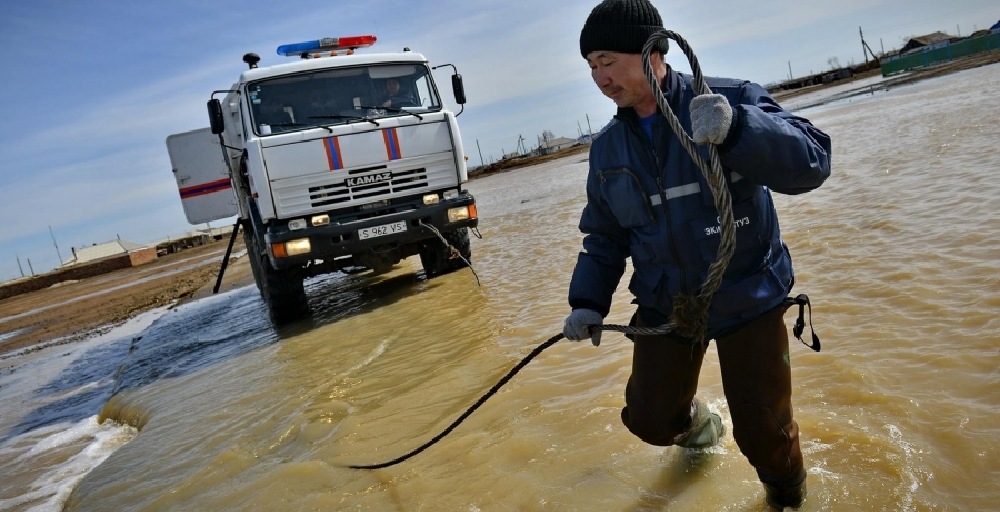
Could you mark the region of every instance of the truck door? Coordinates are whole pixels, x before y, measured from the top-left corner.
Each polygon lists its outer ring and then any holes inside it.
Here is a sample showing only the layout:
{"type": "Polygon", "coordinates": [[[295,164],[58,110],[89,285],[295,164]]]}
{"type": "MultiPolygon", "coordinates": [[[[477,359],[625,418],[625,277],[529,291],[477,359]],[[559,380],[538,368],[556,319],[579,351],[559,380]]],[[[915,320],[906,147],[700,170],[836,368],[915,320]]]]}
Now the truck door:
{"type": "Polygon", "coordinates": [[[236,198],[229,175],[229,171],[217,135],[212,134],[209,128],[205,128],[168,136],[166,140],[169,156],[187,220],[193,225],[234,216],[238,213],[236,198]]]}

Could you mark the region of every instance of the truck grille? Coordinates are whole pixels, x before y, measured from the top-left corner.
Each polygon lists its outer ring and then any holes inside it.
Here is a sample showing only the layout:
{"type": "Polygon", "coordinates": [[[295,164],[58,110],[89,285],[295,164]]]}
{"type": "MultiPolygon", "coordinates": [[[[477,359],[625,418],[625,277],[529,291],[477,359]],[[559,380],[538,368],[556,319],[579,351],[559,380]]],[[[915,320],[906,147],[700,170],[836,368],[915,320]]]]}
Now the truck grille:
{"type": "MultiPolygon", "coordinates": [[[[426,188],[428,184],[426,167],[416,169],[398,170],[392,171],[390,179],[373,183],[348,187],[345,182],[312,187],[308,189],[311,208],[318,208],[337,204],[402,193],[415,189],[426,188]]],[[[348,172],[349,176],[369,175],[387,172],[384,167],[373,169],[358,169],[348,172]]]]}
{"type": "Polygon", "coordinates": [[[422,195],[431,192],[458,186],[458,176],[451,151],[435,154],[418,156],[407,159],[406,165],[374,165],[315,173],[271,181],[272,199],[278,218],[290,218],[355,207],[382,201],[422,195]]]}

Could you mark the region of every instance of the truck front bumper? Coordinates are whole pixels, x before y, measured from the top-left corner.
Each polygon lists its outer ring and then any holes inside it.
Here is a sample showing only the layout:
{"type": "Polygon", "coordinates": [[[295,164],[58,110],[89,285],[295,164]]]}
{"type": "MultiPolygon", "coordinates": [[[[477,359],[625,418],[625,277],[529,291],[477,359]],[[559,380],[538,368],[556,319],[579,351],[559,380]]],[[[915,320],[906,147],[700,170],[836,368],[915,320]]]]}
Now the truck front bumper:
{"type": "Polygon", "coordinates": [[[465,193],[457,197],[432,205],[415,205],[397,212],[363,219],[338,220],[332,217],[330,224],[319,226],[310,226],[303,229],[289,230],[284,226],[278,231],[269,226],[264,235],[272,265],[276,268],[287,268],[302,265],[314,260],[324,260],[359,254],[382,247],[397,248],[418,243],[425,240],[437,238],[437,234],[427,226],[431,226],[442,233],[479,225],[477,216],[452,222],[449,218],[449,211],[465,207],[474,212],[475,199],[471,194],[465,193]],[[309,252],[276,257],[274,248],[275,244],[289,247],[303,244],[302,240],[308,240],[309,252]]]}

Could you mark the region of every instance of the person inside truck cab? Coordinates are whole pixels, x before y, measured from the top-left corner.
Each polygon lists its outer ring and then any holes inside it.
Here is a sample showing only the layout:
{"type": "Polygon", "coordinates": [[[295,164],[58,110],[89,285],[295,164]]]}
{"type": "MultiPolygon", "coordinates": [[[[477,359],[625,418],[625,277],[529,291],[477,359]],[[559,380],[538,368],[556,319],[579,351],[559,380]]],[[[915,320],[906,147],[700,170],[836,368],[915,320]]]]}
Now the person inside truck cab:
{"type": "Polygon", "coordinates": [[[408,106],[410,107],[419,105],[410,91],[404,90],[397,78],[390,78],[385,81],[386,98],[382,105],[384,107],[394,107],[396,108],[408,106]]]}

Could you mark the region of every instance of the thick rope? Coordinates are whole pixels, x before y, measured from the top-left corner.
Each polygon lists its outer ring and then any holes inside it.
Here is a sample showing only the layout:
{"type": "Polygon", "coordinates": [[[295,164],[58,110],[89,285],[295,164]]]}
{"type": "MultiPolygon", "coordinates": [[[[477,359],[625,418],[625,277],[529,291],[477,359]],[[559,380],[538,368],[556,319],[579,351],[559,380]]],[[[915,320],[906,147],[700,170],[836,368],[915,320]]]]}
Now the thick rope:
{"type": "Polygon", "coordinates": [[[418,454],[439,441],[453,430],[491,397],[517,373],[533,359],[543,351],[564,338],[561,333],[550,338],[535,349],[512,369],[472,406],[468,409],[444,430],[429,441],[408,453],[395,459],[383,463],[368,465],[351,465],[347,467],[354,469],[378,469],[394,465],[404,461],[418,454]]]}
{"type": "MultiPolygon", "coordinates": [[[[525,357],[460,416],[441,432],[419,447],[399,457],[382,463],[367,465],[350,465],[346,467],[353,469],[380,469],[398,464],[420,453],[439,441],[456,428],[476,410],[495,394],[522,369],[532,360],[545,350],[564,338],[564,335],[560,333],[551,337],[536,348],[525,357]]],[[[666,333],[663,329],[658,327],[652,328],[610,324],[591,327],[604,331],[614,331],[628,334],[643,335],[656,335],[666,333]]]]}
{"type": "MultiPolygon", "coordinates": [[[[667,324],[657,327],[642,327],[610,324],[594,325],[591,329],[646,336],[667,334],[672,331],[702,343],[706,341],[708,314],[711,298],[718,289],[735,248],[735,230],[729,193],[715,146],[709,144],[710,165],[706,164],[698,153],[694,142],[684,130],[665,99],[649,64],[650,53],[657,43],[666,38],[674,38],[689,59],[694,76],[694,84],[700,95],[710,93],[693,52],[682,37],[671,31],[661,30],[650,37],[643,49],[644,68],[658,105],[675,133],[691,157],[702,171],[713,194],[715,205],[719,213],[721,229],[720,244],[716,261],[710,266],[707,278],[696,297],[682,295],[675,301],[674,310],[667,324]]],[[[563,334],[557,334],[538,346],[515,366],[468,409],[440,433],[424,444],[404,455],[383,463],[367,465],[351,465],[346,467],[354,469],[380,469],[398,464],[422,452],[445,437],[491,397],[516,374],[543,351],[564,338],[563,334]]]]}
{"type": "MultiPolygon", "coordinates": [[[[477,285],[482,286],[479,277],[470,261],[463,256],[460,251],[451,244],[448,241],[441,233],[441,232],[432,225],[426,224],[422,221],[418,221],[421,226],[428,229],[435,234],[438,238],[450,251],[451,256],[456,256],[464,262],[473,273],[477,281],[477,285]]],[[[476,235],[481,239],[481,235],[476,235]]]]}
{"type": "Polygon", "coordinates": [[[662,327],[669,330],[675,330],[681,335],[704,343],[707,331],[709,308],[713,296],[718,289],[735,249],[735,229],[730,195],[722,170],[717,148],[713,144],[708,145],[710,165],[699,155],[694,142],[681,125],[664,96],[650,64],[650,57],[653,50],[662,40],[675,39],[689,61],[693,73],[695,92],[699,94],[710,94],[694,52],[681,36],[672,31],[661,30],[648,38],[642,52],[645,73],[660,109],[683,146],[702,172],[712,192],[715,206],[719,214],[721,234],[716,261],[710,265],[707,276],[697,296],[682,294],[676,298],[670,320],[662,327]]]}

